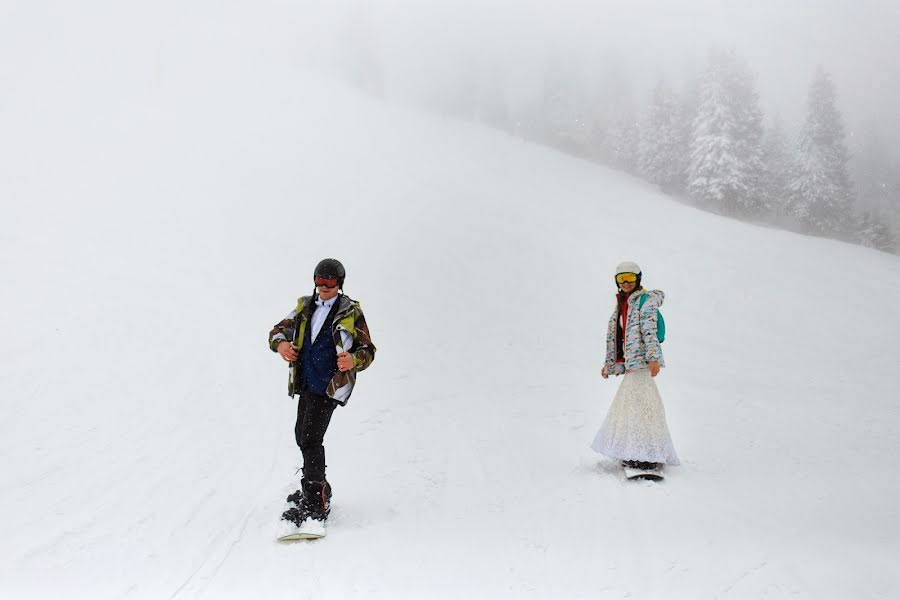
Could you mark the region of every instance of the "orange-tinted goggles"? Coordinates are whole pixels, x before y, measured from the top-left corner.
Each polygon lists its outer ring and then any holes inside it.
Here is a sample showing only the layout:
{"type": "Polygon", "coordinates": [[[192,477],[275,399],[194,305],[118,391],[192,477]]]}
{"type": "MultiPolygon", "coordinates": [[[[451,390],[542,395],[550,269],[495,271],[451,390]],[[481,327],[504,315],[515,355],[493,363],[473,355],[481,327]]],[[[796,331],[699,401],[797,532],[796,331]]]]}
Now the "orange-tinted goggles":
{"type": "Polygon", "coordinates": [[[320,276],[314,276],[315,287],[324,286],[330,289],[337,287],[338,283],[337,279],[318,277],[320,276]]]}
{"type": "Polygon", "coordinates": [[[634,273],[620,273],[615,276],[615,279],[618,284],[626,283],[633,283],[637,281],[637,275],[634,273]]]}

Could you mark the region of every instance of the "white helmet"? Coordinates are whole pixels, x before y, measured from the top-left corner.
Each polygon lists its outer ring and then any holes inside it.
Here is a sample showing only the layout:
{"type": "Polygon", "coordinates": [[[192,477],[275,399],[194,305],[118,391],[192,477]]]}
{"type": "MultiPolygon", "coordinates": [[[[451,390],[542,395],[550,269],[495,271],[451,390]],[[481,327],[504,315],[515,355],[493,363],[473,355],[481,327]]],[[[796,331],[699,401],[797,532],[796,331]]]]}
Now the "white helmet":
{"type": "Polygon", "coordinates": [[[622,273],[630,273],[641,274],[641,270],[638,264],[634,262],[630,261],[626,261],[619,264],[616,268],[615,275],[622,273]]]}

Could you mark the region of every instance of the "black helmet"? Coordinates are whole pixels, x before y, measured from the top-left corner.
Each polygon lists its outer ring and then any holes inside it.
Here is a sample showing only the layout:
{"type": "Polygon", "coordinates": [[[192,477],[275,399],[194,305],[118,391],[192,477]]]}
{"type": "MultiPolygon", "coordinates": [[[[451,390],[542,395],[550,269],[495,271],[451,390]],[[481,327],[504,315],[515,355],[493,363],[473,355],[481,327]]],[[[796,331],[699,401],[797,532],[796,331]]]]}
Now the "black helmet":
{"type": "Polygon", "coordinates": [[[314,277],[322,277],[330,279],[337,279],[339,287],[343,287],[345,276],[345,269],[341,262],[336,259],[331,258],[327,258],[320,261],[316,266],[314,272],[314,277]]]}

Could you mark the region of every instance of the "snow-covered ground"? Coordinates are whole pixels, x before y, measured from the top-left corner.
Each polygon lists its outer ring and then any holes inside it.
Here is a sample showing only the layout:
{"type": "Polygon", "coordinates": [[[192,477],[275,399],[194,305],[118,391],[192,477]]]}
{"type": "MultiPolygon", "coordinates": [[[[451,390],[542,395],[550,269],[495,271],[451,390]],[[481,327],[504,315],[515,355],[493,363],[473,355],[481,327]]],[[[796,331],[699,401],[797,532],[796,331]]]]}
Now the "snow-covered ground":
{"type": "Polygon", "coordinates": [[[0,72],[6,91],[0,102],[0,341],[0,512],[0,598],[808,598],[896,598],[900,593],[900,483],[893,473],[900,419],[895,382],[900,334],[900,259],[859,247],[741,224],[683,206],[626,176],[484,128],[377,102],[297,64],[288,31],[227,15],[195,36],[199,16],[154,14],[161,24],[121,17],[133,30],[71,32],[69,16],[7,13],[3,50],[23,57],[0,72]],[[311,288],[311,268],[324,256],[338,256],[348,268],[346,292],[361,301],[379,352],[348,406],[337,411],[325,441],[335,502],[326,540],[282,546],[272,539],[286,494],[296,488],[300,458],[293,441],[294,403],[285,395],[286,367],[266,346],[267,331],[311,288]],[[626,258],[643,265],[645,285],[666,291],[667,367],[658,380],[682,466],[670,468],[664,484],[633,483],[588,447],[619,384],[598,376],[614,290],[611,269],[626,258]],[[152,48],[133,35],[143,27],[165,32],[166,46],[152,48]]]}

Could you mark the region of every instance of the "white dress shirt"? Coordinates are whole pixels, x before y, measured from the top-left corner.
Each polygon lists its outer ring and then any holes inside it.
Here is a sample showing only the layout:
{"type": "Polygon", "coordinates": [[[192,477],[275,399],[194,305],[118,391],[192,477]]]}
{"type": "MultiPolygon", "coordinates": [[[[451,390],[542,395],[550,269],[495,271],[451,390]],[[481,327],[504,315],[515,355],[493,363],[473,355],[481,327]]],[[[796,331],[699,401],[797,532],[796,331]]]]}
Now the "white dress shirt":
{"type": "MultiPolygon", "coordinates": [[[[339,296],[337,296],[327,301],[323,301],[317,298],[315,301],[316,308],[312,316],[310,324],[312,328],[310,332],[312,341],[315,342],[328,315],[339,296]]],[[[343,329],[340,331],[342,347],[336,349],[339,353],[349,351],[352,346],[353,340],[351,335],[343,329]]]]}
{"type": "Polygon", "coordinates": [[[311,341],[315,341],[332,307],[337,300],[338,296],[336,296],[327,301],[323,301],[318,298],[315,301],[316,308],[311,319],[311,341]]]}

